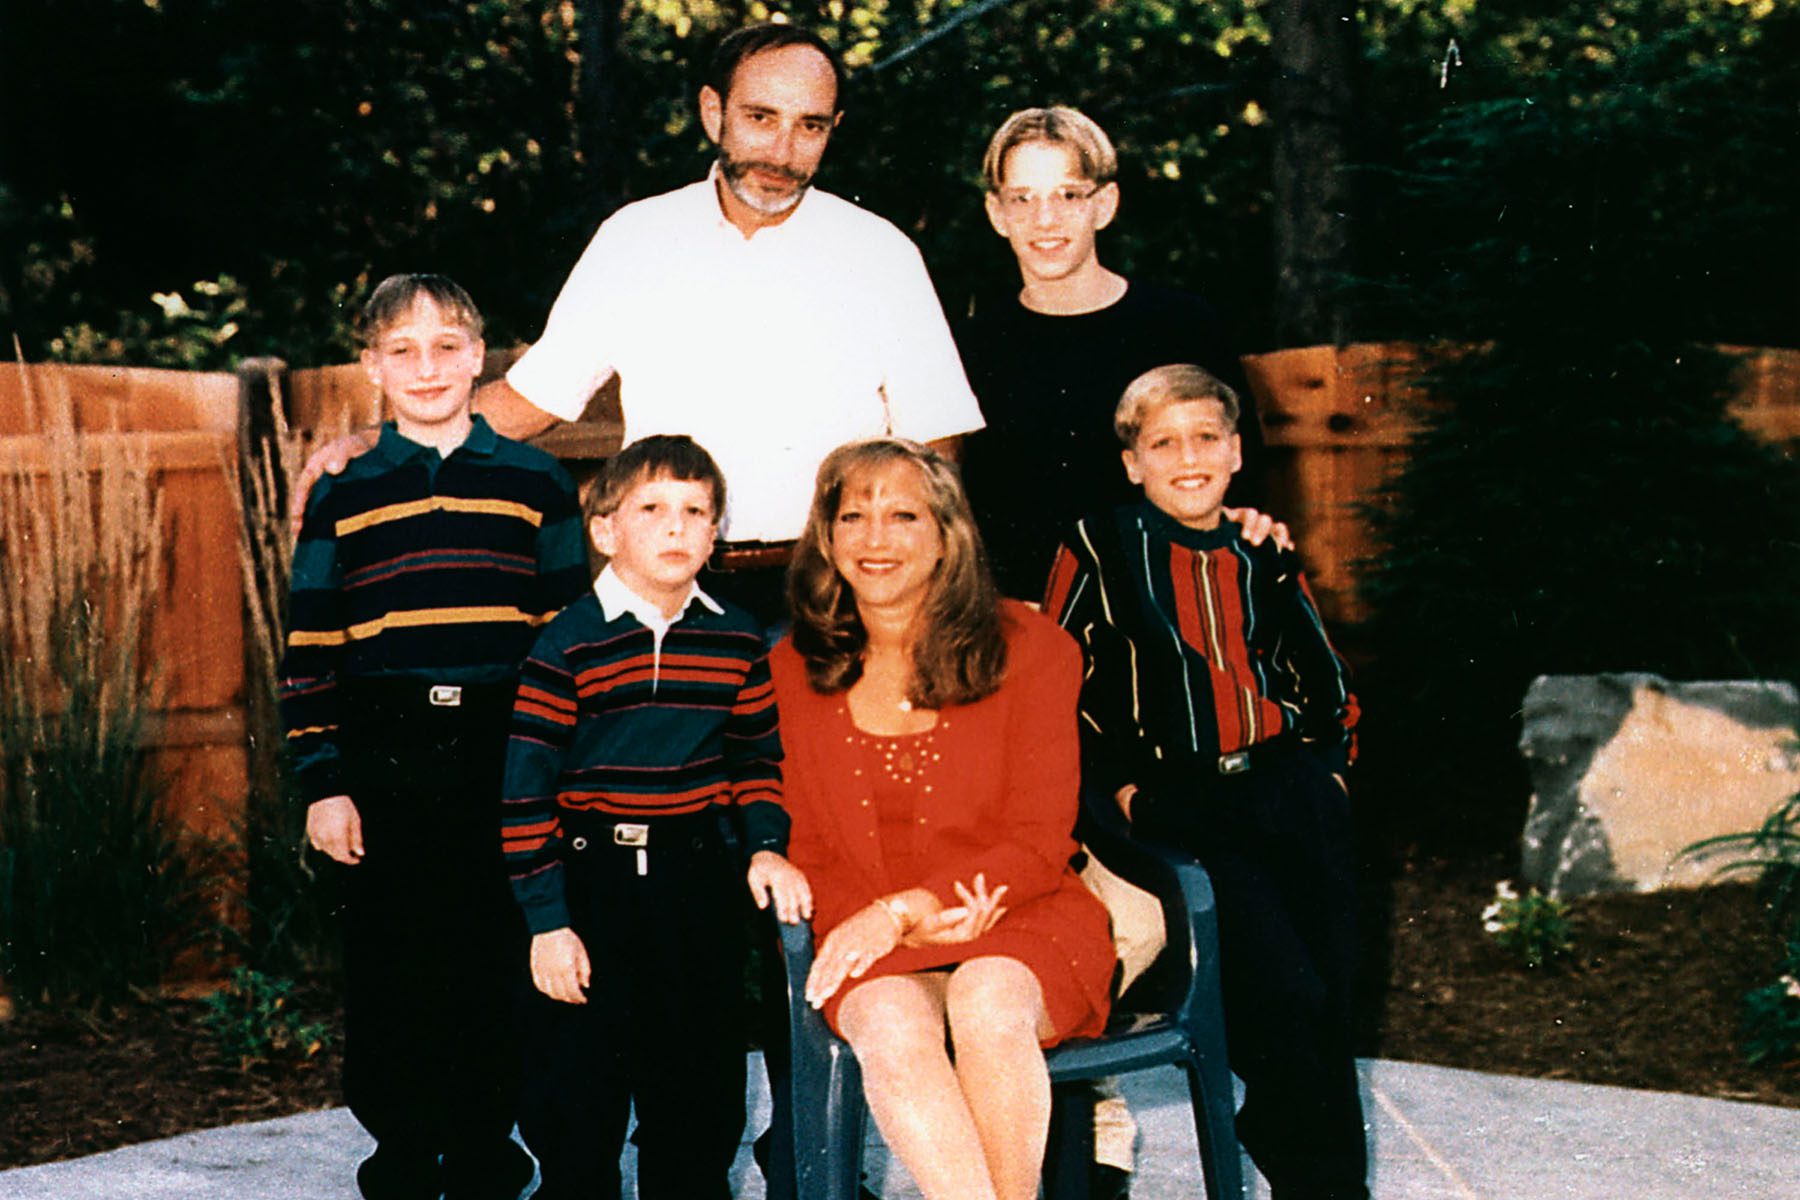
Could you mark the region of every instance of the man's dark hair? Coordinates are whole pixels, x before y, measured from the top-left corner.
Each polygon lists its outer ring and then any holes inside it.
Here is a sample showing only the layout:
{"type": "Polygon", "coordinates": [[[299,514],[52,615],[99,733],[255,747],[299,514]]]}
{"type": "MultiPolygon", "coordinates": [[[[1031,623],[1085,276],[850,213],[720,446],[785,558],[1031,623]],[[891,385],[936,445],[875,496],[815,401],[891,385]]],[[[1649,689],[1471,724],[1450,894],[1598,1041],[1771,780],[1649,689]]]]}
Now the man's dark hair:
{"type": "Polygon", "coordinates": [[[720,469],[707,451],[686,435],[651,435],[635,441],[610,458],[588,491],[584,516],[589,519],[614,513],[628,492],[640,482],[664,478],[703,484],[709,488],[713,503],[713,522],[715,527],[723,517],[726,497],[726,482],[720,469]]]}
{"type": "Polygon", "coordinates": [[[835,83],[834,112],[842,111],[846,79],[844,67],[837,53],[816,33],[796,25],[784,23],[766,23],[740,28],[726,35],[715,49],[705,82],[725,101],[737,69],[745,61],[759,53],[791,46],[810,46],[824,56],[833,71],[835,83]]]}

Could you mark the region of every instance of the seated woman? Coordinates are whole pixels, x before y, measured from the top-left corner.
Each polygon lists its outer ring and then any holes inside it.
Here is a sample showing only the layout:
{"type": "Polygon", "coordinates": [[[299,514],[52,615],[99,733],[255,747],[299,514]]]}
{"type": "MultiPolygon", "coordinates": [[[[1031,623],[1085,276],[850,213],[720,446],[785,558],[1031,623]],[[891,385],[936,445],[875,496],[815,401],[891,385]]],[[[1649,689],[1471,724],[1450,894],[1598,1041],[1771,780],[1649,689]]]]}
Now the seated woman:
{"type": "Polygon", "coordinates": [[[885,439],[842,446],[822,463],[809,520],[789,571],[794,629],[771,656],[786,755],[783,774],[793,823],[789,855],[811,878],[820,943],[805,993],[858,1056],[870,1108],[884,1137],[928,1198],[1026,1200],[1035,1197],[1048,1128],[1050,1087],[1041,1047],[1103,1029],[1115,961],[1105,911],[1070,869],[1078,783],[1076,704],[1081,669],[1078,648],[1060,628],[1025,605],[998,599],[963,492],[950,465],[922,445],[885,439]]]}

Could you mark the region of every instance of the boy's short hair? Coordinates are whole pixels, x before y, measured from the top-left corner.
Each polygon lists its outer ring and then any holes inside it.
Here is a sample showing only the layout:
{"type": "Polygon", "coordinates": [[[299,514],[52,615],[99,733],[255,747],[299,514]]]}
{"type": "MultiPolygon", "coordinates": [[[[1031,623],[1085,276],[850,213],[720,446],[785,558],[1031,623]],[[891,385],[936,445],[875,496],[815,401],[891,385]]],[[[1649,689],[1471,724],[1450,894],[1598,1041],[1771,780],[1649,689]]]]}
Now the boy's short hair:
{"type": "Polygon", "coordinates": [[[1116,177],[1118,166],[1116,150],[1104,130],[1093,120],[1074,108],[1062,106],[1027,108],[1010,115],[992,137],[983,160],[983,171],[988,192],[997,192],[1003,187],[1006,155],[1015,147],[1030,142],[1046,142],[1067,147],[1075,154],[1083,177],[1098,185],[1108,184],[1116,177]]]}
{"type": "Polygon", "coordinates": [[[1203,368],[1192,364],[1170,364],[1151,369],[1134,379],[1127,387],[1115,411],[1114,430],[1123,445],[1128,449],[1133,447],[1144,423],[1152,414],[1175,403],[1215,400],[1220,403],[1227,423],[1235,433],[1241,410],[1239,397],[1234,390],[1203,368]]]}
{"type": "Polygon", "coordinates": [[[824,56],[833,71],[835,83],[834,111],[841,112],[844,106],[845,70],[838,53],[815,32],[795,24],[770,22],[743,27],[733,31],[720,40],[709,63],[705,81],[723,101],[727,98],[737,70],[746,60],[762,52],[794,46],[810,47],[824,56]]]}
{"type": "Polygon", "coordinates": [[[726,498],[726,483],[722,472],[710,454],[687,435],[651,435],[635,441],[610,458],[587,492],[584,505],[584,520],[609,515],[617,510],[627,492],[642,480],[662,478],[698,482],[709,486],[713,502],[713,524],[717,526],[723,515],[726,498]]]}
{"type": "Polygon", "coordinates": [[[373,347],[388,328],[408,316],[420,297],[429,297],[443,316],[465,327],[473,338],[479,339],[483,336],[484,322],[475,302],[461,286],[446,276],[426,273],[408,273],[389,276],[376,286],[359,314],[356,331],[360,345],[365,348],[373,347]]]}

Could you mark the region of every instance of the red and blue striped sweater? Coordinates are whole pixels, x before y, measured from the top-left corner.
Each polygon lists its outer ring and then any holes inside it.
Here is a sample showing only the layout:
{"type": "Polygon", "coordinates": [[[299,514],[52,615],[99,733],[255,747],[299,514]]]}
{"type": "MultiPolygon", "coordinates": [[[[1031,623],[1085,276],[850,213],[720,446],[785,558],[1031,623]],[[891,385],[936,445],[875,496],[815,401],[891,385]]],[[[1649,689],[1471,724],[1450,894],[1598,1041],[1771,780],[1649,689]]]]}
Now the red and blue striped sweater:
{"type": "Polygon", "coordinates": [[[1043,608],[1081,642],[1088,669],[1080,697],[1084,783],[1106,797],[1127,783],[1155,789],[1171,776],[1291,732],[1316,753],[1330,772],[1342,773],[1354,755],[1354,728],[1360,714],[1344,664],[1329,641],[1296,554],[1267,543],[1253,547],[1232,522],[1207,531],[1188,529],[1145,501],[1078,522],[1057,552],[1043,608]]]}
{"type": "Polygon", "coordinates": [[[502,841],[514,892],[534,934],[567,926],[560,843],[587,815],[643,820],[702,811],[713,805],[729,806],[737,819],[746,854],[787,848],[788,816],[782,805],[778,720],[762,631],[752,616],[730,605],[715,613],[695,600],[669,628],[658,649],[653,632],[628,612],[609,620],[592,591],[547,625],[522,667],[503,784],[502,841]]]}

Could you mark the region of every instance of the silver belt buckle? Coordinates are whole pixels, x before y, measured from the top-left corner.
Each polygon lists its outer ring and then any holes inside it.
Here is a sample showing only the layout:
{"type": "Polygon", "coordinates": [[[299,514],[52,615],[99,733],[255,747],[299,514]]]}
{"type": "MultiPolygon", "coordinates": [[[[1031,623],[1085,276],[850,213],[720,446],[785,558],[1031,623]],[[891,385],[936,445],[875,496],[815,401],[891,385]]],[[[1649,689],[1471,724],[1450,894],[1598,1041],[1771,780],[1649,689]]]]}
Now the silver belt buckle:
{"type": "Polygon", "coordinates": [[[1232,775],[1244,773],[1250,770],[1251,762],[1249,751],[1238,751],[1221,756],[1218,761],[1218,772],[1223,775],[1232,775]]]}
{"type": "Polygon", "coordinates": [[[433,685],[429,690],[428,697],[430,705],[442,707],[459,707],[462,702],[462,687],[453,685],[433,685]]]}
{"type": "Polygon", "coordinates": [[[647,847],[650,830],[648,824],[620,823],[613,826],[613,841],[619,845],[633,847],[647,847]]]}

